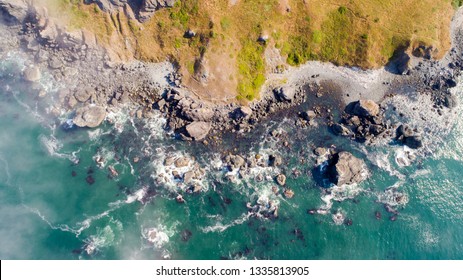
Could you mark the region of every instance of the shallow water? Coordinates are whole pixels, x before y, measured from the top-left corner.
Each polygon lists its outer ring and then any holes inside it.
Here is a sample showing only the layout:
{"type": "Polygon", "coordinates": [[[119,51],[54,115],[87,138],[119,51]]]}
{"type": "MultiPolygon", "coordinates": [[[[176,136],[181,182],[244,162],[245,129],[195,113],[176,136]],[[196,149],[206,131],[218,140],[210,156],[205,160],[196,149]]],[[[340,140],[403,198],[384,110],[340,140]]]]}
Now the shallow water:
{"type": "MultiPolygon", "coordinates": [[[[388,145],[369,147],[333,135],[322,125],[316,128],[296,129],[288,113],[282,112],[247,136],[227,135],[220,147],[205,147],[201,144],[181,142],[161,129],[164,121],[160,116],[144,121],[131,119],[125,111],[109,116],[115,125],[106,124],[96,129],[64,129],[59,125],[70,116],[63,115],[58,123],[47,109],[58,86],[45,75],[41,82],[47,93],[46,97],[38,98],[39,89],[21,82],[19,74],[25,62],[16,54],[0,61],[0,205],[0,259],[224,259],[463,259],[463,173],[463,120],[460,114],[451,132],[447,137],[435,136],[435,141],[441,141],[436,150],[405,165],[395,158],[405,152],[403,147],[388,145]],[[339,150],[348,150],[365,160],[370,171],[369,180],[348,189],[336,188],[329,194],[313,180],[314,160],[312,148],[335,145],[339,150]],[[227,181],[220,160],[220,152],[234,149],[241,154],[261,154],[265,156],[276,151],[284,158],[284,165],[276,169],[265,167],[253,169],[250,174],[234,182],[227,181]],[[175,180],[171,174],[172,168],[163,165],[166,156],[191,156],[206,172],[196,183],[202,186],[202,193],[188,194],[182,180],[175,180]],[[270,203],[279,206],[278,219],[251,216],[245,204],[270,203]],[[287,175],[287,184],[296,194],[291,200],[272,193],[273,177],[281,172],[287,175]],[[270,137],[268,131],[278,129],[288,134],[289,147],[285,148],[270,137]],[[409,199],[397,206],[393,195],[397,192],[404,194],[409,199]],[[385,211],[384,202],[399,212],[394,222],[389,219],[395,215],[385,211]],[[113,179],[109,174],[108,166],[114,167],[120,175],[113,179]],[[308,209],[323,209],[325,214],[308,214],[308,209]],[[180,193],[186,202],[180,205],[174,198],[180,193]],[[255,178],[260,173],[269,178],[260,183],[255,178]],[[95,160],[99,157],[105,160],[99,167],[95,160]],[[296,178],[291,174],[295,169],[302,174],[296,178]],[[159,181],[159,176],[164,176],[164,182],[159,181]],[[345,225],[350,218],[352,225],[345,225]]],[[[461,82],[456,92],[462,94],[461,82]]],[[[191,165],[179,171],[187,172],[191,165]]]]}

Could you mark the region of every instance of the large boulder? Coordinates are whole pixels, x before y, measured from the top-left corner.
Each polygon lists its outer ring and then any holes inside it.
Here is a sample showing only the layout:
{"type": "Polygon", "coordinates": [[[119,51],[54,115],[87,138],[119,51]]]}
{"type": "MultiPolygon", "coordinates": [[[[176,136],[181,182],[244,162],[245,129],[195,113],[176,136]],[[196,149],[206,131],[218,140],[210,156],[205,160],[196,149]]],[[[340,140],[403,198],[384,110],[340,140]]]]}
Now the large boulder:
{"type": "Polygon", "coordinates": [[[28,13],[28,6],[25,0],[0,0],[0,18],[4,18],[7,22],[8,23],[17,24],[23,22],[26,17],[28,13]]]}
{"type": "Polygon", "coordinates": [[[351,153],[343,151],[338,153],[334,155],[328,167],[328,173],[330,181],[335,184],[339,186],[346,184],[350,184],[359,183],[366,179],[367,172],[366,166],[363,160],[354,157],[351,153]]]}
{"type": "Polygon", "coordinates": [[[73,119],[73,123],[78,126],[81,127],[88,127],[93,128],[98,126],[102,123],[106,116],[106,112],[105,108],[91,104],[93,105],[82,107],[76,110],[76,114],[74,118],[73,119]]]}
{"type": "Polygon", "coordinates": [[[349,114],[361,117],[373,117],[377,116],[380,112],[380,108],[378,104],[371,100],[358,100],[360,101],[353,102],[349,104],[346,108],[346,112],[349,114]]]}
{"type": "Polygon", "coordinates": [[[211,128],[211,124],[208,122],[198,121],[194,121],[185,127],[186,131],[192,139],[196,141],[204,139],[208,134],[211,128]]]}

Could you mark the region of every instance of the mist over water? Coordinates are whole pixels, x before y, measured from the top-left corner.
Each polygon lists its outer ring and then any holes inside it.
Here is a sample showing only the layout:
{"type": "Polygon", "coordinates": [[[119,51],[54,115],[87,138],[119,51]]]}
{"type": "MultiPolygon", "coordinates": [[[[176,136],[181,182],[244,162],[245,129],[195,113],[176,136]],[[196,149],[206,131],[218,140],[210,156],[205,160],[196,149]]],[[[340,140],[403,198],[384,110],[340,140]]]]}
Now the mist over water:
{"type": "MultiPolygon", "coordinates": [[[[409,162],[399,160],[408,150],[401,146],[383,145],[368,147],[331,134],[322,126],[306,129],[295,129],[290,119],[263,123],[247,136],[228,135],[220,148],[211,148],[198,144],[179,141],[163,130],[164,120],[160,115],[148,120],[134,119],[125,111],[109,114],[113,125],[107,124],[95,129],[63,129],[62,125],[70,116],[63,114],[56,118],[51,109],[57,89],[64,86],[56,83],[44,73],[39,86],[23,83],[20,73],[27,63],[18,53],[2,54],[0,65],[0,199],[0,259],[221,259],[461,259],[463,255],[463,173],[463,126],[460,101],[451,133],[447,135],[426,135],[433,141],[438,141],[438,148],[409,162]],[[312,147],[334,145],[340,150],[347,150],[366,161],[370,178],[356,186],[335,187],[329,194],[313,180],[314,159],[312,147]],[[278,167],[256,167],[239,179],[237,170],[225,170],[220,159],[221,152],[234,149],[242,155],[260,155],[264,158],[275,152],[285,157],[285,165],[278,167]],[[204,169],[204,174],[194,182],[201,186],[201,192],[188,194],[187,186],[173,176],[171,171],[188,172],[196,165],[204,169]],[[272,193],[273,177],[281,172],[287,174],[287,183],[296,194],[291,199],[272,193]],[[265,207],[278,206],[278,219],[266,218],[264,212],[250,214],[247,205],[251,207],[258,205],[265,207]],[[269,134],[274,128],[288,134],[289,148],[281,149],[269,134]],[[167,157],[195,159],[181,169],[163,165],[167,157]],[[395,222],[390,220],[394,215],[385,210],[384,203],[398,212],[395,222]],[[182,194],[186,202],[181,204],[176,201],[177,194],[182,194]],[[307,214],[309,209],[322,209],[321,214],[307,214]],[[119,176],[110,176],[109,166],[117,170],[119,176]],[[407,198],[399,203],[395,199],[398,193],[407,198]],[[296,170],[302,175],[296,178],[290,174],[296,170]],[[236,180],[228,181],[226,175],[233,175],[236,180]],[[38,97],[41,90],[46,92],[45,97],[38,97]],[[350,227],[344,223],[348,219],[353,221],[350,227]],[[263,181],[257,180],[259,173],[264,177],[263,181]]],[[[463,88],[460,82],[454,94],[461,97],[463,88]]]]}

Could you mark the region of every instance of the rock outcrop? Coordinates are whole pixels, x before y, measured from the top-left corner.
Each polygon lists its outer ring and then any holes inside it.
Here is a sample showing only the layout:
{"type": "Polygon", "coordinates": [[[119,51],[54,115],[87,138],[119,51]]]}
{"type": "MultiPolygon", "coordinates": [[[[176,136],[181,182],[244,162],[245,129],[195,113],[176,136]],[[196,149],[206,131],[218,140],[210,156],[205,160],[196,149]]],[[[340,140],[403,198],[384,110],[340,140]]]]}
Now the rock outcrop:
{"type": "Polygon", "coordinates": [[[417,149],[423,146],[422,140],[422,136],[415,130],[413,130],[410,126],[401,124],[397,129],[396,134],[396,140],[397,140],[403,144],[413,149],[417,149]]]}
{"type": "Polygon", "coordinates": [[[177,0],[143,0],[142,3],[139,13],[139,18],[140,22],[144,22],[150,19],[155,11],[160,10],[158,9],[169,7],[173,7],[176,1],[177,0]]]}
{"type": "Polygon", "coordinates": [[[338,153],[334,154],[333,158],[329,161],[327,172],[328,177],[331,182],[339,186],[346,184],[350,184],[359,183],[366,179],[366,166],[364,162],[360,159],[354,157],[351,153],[343,151],[338,153]]]}
{"type": "Polygon", "coordinates": [[[28,14],[28,6],[26,2],[27,1],[19,0],[0,0],[0,18],[1,18],[5,19],[7,23],[14,24],[22,23],[28,14]]]}
{"type": "Polygon", "coordinates": [[[74,118],[73,119],[73,123],[78,126],[81,127],[86,127],[93,128],[98,126],[102,123],[106,116],[106,109],[100,106],[92,105],[87,105],[89,106],[82,107],[76,110],[76,114],[74,118]]]}

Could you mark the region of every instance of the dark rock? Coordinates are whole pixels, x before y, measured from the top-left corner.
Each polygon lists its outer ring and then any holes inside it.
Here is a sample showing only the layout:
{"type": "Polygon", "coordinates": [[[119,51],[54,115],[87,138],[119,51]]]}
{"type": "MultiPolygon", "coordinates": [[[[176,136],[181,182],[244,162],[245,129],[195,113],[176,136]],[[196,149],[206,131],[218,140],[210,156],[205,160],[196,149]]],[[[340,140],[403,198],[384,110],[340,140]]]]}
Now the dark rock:
{"type": "Polygon", "coordinates": [[[270,155],[269,158],[269,165],[275,167],[281,165],[283,161],[282,160],[281,156],[277,155],[270,155]]]}
{"type": "Polygon", "coordinates": [[[328,173],[330,181],[338,186],[342,185],[347,184],[359,183],[366,178],[365,174],[366,168],[364,161],[355,157],[350,153],[346,151],[335,154],[328,167],[328,173]]]}
{"type": "Polygon", "coordinates": [[[405,138],[405,140],[404,144],[413,149],[417,149],[422,147],[423,145],[422,141],[422,137],[419,135],[415,135],[405,138]]]}
{"type": "Polygon", "coordinates": [[[194,32],[194,31],[190,29],[186,31],[184,35],[184,37],[189,39],[194,37],[196,36],[196,32],[194,32]]]}
{"type": "Polygon", "coordinates": [[[92,175],[88,175],[86,178],[86,182],[90,185],[94,184],[95,182],[95,180],[92,175]]]}
{"type": "Polygon", "coordinates": [[[417,149],[423,146],[422,139],[421,135],[414,131],[410,126],[402,124],[397,128],[396,133],[396,140],[397,140],[402,143],[413,149],[417,149]]]}
{"type": "Polygon", "coordinates": [[[192,236],[192,232],[190,230],[186,229],[181,232],[182,240],[182,241],[186,242],[189,241],[189,240],[192,236]]]}

